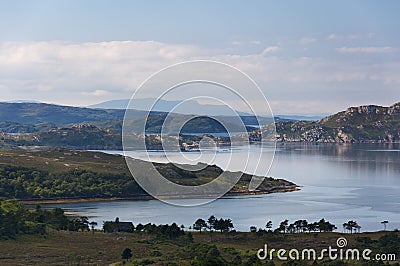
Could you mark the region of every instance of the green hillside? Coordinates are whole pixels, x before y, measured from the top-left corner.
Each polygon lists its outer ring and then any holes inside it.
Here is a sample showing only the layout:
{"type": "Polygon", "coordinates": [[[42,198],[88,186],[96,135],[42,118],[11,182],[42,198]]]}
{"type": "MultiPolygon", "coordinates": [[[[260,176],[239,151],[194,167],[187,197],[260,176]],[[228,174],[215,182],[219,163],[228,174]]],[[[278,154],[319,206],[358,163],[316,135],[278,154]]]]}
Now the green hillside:
{"type": "MultiPolygon", "coordinates": [[[[121,132],[125,110],[115,109],[96,109],[56,105],[40,103],[8,103],[0,102],[0,132],[9,133],[26,133],[45,132],[55,128],[69,128],[76,124],[90,124],[100,128],[113,129],[121,132]]],[[[170,131],[179,128],[183,125],[182,132],[187,133],[222,133],[227,131],[217,120],[222,121],[232,131],[236,132],[243,131],[243,127],[236,117],[222,116],[213,119],[205,116],[197,117],[193,115],[171,114],[172,119],[170,124],[165,128],[170,131]]],[[[144,124],[146,121],[146,132],[152,134],[161,132],[161,129],[168,114],[161,112],[151,112],[147,118],[148,112],[137,110],[129,110],[130,121],[128,123],[132,132],[137,133],[142,133],[144,124]]],[[[258,123],[253,115],[240,117],[244,123],[254,125],[258,123]]],[[[272,121],[262,117],[262,122],[268,123],[272,121]]],[[[255,127],[248,127],[247,130],[250,131],[255,127]]]]}
{"type": "Polygon", "coordinates": [[[124,114],[124,110],[113,110],[95,109],[56,105],[40,103],[8,103],[0,102],[0,121],[8,121],[26,124],[35,124],[47,122],[58,124],[80,123],[86,121],[98,121],[113,120],[117,119],[122,120],[124,114]]]}

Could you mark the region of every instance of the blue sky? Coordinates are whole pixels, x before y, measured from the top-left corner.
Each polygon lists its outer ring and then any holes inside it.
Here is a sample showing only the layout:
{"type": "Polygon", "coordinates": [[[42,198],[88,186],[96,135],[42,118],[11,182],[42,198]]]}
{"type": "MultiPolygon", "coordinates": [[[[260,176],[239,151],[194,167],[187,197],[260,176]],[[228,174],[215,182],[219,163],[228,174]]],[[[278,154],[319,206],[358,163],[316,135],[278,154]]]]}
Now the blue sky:
{"type": "Polygon", "coordinates": [[[111,99],[130,98],[133,90],[151,74],[171,64],[193,59],[209,59],[231,64],[249,74],[260,86],[269,100],[275,112],[290,114],[323,114],[339,111],[350,105],[371,104],[387,105],[400,101],[400,33],[400,1],[136,1],[0,1],[0,89],[4,100],[29,99],[72,105],[87,105],[111,99]]]}

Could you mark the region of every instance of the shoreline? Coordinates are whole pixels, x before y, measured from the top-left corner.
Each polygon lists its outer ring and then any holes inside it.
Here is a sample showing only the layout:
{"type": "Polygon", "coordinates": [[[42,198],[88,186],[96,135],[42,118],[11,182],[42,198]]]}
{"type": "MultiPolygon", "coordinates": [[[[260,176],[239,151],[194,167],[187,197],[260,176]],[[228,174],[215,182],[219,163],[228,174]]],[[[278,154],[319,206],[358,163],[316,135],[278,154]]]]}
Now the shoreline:
{"type": "MultiPolygon", "coordinates": [[[[36,205],[59,204],[77,203],[84,202],[93,202],[114,201],[133,200],[131,201],[150,200],[155,200],[154,196],[142,194],[144,195],[131,196],[129,197],[110,197],[108,198],[104,197],[72,198],[46,199],[36,199],[28,200],[18,199],[19,202],[25,205],[36,205]]],[[[224,198],[228,197],[237,196],[262,195],[276,193],[282,193],[299,191],[301,186],[293,185],[292,186],[272,188],[267,190],[245,191],[235,191],[229,192],[219,198],[224,198]]],[[[171,199],[188,199],[185,197],[177,196],[175,197],[168,197],[171,199]]],[[[196,200],[196,195],[191,198],[196,200]]],[[[208,195],[205,197],[212,197],[212,195],[208,195]]]]}

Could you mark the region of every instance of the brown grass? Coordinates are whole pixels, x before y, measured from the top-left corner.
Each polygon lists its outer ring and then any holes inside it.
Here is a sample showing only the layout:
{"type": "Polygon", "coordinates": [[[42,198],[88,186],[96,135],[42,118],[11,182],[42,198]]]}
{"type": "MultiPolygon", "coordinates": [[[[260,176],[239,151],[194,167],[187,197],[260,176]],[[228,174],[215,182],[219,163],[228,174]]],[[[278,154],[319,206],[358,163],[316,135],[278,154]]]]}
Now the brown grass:
{"type": "MultiPolygon", "coordinates": [[[[0,265],[79,265],[107,265],[121,261],[121,251],[127,247],[132,250],[134,260],[139,261],[146,258],[154,260],[158,266],[167,260],[177,262],[181,265],[187,265],[190,261],[179,261],[179,254],[185,251],[187,244],[183,240],[177,241],[160,240],[144,234],[132,233],[107,234],[100,232],[93,234],[89,232],[63,232],[51,231],[48,236],[24,236],[14,240],[6,240],[0,241],[0,265]],[[162,257],[155,257],[151,254],[155,249],[162,253],[162,257]]],[[[313,248],[318,249],[336,245],[336,239],[344,234],[336,233],[314,233],[278,235],[278,239],[272,239],[265,236],[261,237],[254,233],[231,233],[227,234],[203,232],[204,233],[193,232],[195,243],[203,243],[216,245],[225,259],[230,260],[234,257],[226,250],[233,249],[241,254],[253,254],[266,243],[276,248],[313,248]]],[[[386,232],[375,232],[349,235],[345,235],[350,246],[355,245],[355,237],[366,236],[377,239],[386,232]]]]}

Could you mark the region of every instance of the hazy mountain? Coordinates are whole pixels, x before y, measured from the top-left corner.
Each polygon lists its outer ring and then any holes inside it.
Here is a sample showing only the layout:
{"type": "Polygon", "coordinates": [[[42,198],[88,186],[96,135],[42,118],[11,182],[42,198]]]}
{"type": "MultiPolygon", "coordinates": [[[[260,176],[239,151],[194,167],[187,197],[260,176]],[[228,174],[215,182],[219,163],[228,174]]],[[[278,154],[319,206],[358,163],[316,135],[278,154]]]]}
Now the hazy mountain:
{"type": "Polygon", "coordinates": [[[276,115],[275,119],[276,117],[283,119],[295,121],[316,121],[321,119],[325,117],[325,115],[308,116],[298,115],[276,115]]]}
{"type": "MultiPolygon", "coordinates": [[[[179,111],[174,111],[175,113],[184,114],[209,115],[232,115],[232,111],[229,111],[226,106],[219,105],[203,104],[198,103],[196,100],[181,101],[177,101],[163,100],[161,99],[157,101],[152,110],[158,112],[171,112],[175,106],[179,105],[179,111]]],[[[88,106],[88,108],[109,109],[126,109],[129,103],[130,99],[122,99],[120,100],[112,100],[93,105],[88,106]]],[[[152,106],[156,99],[148,98],[143,99],[135,99],[134,104],[131,109],[139,110],[143,110],[147,111],[148,106],[152,106]]],[[[239,115],[250,115],[250,114],[242,112],[238,112],[239,115]]]]}
{"type": "MultiPolygon", "coordinates": [[[[220,106],[219,105],[201,104],[194,100],[188,101],[179,112],[181,114],[188,114],[205,115],[210,114],[223,116],[226,115],[232,115],[232,112],[227,112],[226,107],[220,106]]],[[[129,103],[130,99],[122,99],[120,100],[112,100],[93,105],[88,106],[88,108],[107,109],[126,109],[129,103]]],[[[325,116],[311,116],[289,115],[275,115],[275,121],[314,121],[322,119],[325,116]]],[[[174,106],[182,103],[182,101],[177,101],[159,100],[154,107],[154,111],[163,112],[168,112],[174,108],[174,106]]],[[[155,100],[151,98],[135,100],[135,105],[133,106],[135,110],[145,110],[147,106],[151,105],[155,100]]],[[[241,112],[237,112],[242,116],[254,117],[247,113],[241,112]]],[[[262,124],[266,124],[268,123],[260,122],[262,124]]],[[[264,120],[261,117],[260,120],[264,120]]]]}

